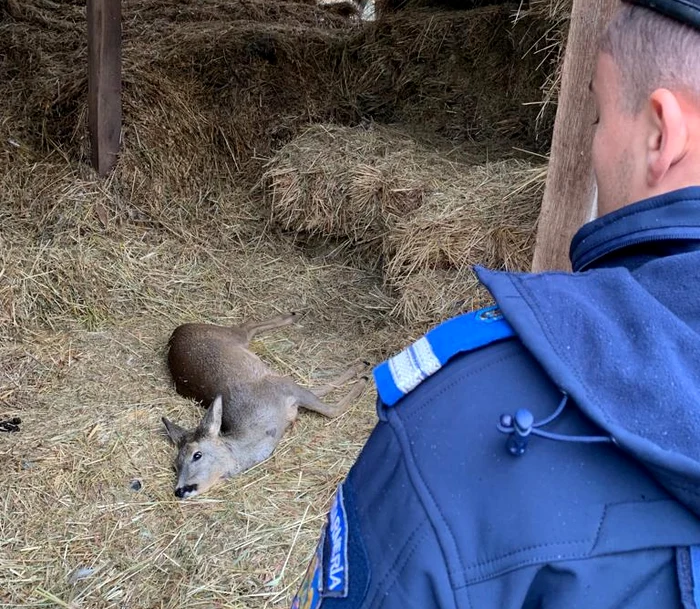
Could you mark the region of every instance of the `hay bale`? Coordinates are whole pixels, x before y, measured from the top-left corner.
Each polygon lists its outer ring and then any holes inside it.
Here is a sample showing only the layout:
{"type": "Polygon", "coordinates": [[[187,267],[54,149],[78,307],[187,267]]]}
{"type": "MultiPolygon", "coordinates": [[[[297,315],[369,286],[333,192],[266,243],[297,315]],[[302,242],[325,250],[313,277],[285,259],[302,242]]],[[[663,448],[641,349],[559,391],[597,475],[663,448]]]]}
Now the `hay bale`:
{"type": "Polygon", "coordinates": [[[472,265],[481,265],[496,269],[525,270],[529,267],[535,235],[536,224],[546,169],[514,159],[462,168],[446,164],[432,191],[421,208],[395,225],[384,240],[385,258],[384,278],[387,286],[398,293],[399,299],[394,311],[410,326],[434,323],[461,311],[481,305],[487,299],[485,291],[477,289],[477,281],[471,270],[472,265]]]}
{"type": "Polygon", "coordinates": [[[523,161],[513,159],[468,167],[446,165],[441,176],[434,178],[435,187],[419,210],[398,223],[387,236],[385,251],[391,255],[391,261],[387,268],[389,276],[394,277],[410,273],[419,268],[438,268],[461,267],[476,262],[498,268],[518,268],[526,265],[528,252],[526,245],[534,227],[537,214],[537,197],[542,184],[542,170],[523,161]]]}
{"type": "Polygon", "coordinates": [[[353,244],[373,244],[378,251],[382,249],[381,239],[389,228],[401,218],[422,206],[426,188],[422,165],[431,154],[421,150],[414,140],[395,130],[377,126],[352,128],[328,125],[315,125],[281,149],[270,163],[263,177],[264,190],[273,222],[286,230],[326,239],[331,238],[349,239],[353,244]]]}
{"type": "Polygon", "coordinates": [[[383,260],[384,287],[398,298],[392,313],[411,327],[430,324],[485,302],[485,293],[478,289],[471,267],[476,264],[519,271],[529,267],[540,201],[546,171],[542,166],[515,159],[468,165],[453,163],[400,132],[380,127],[357,128],[317,125],[282,149],[270,164],[262,182],[272,223],[295,234],[350,242],[355,250],[362,245],[373,259],[383,260]]]}

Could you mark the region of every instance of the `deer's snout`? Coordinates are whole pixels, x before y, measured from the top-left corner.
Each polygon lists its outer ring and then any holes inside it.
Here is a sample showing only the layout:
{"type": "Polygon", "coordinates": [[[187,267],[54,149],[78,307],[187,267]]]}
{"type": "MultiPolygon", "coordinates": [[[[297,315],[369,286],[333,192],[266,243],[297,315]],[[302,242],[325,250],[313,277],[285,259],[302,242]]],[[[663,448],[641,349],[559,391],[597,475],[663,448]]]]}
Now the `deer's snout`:
{"type": "Polygon", "coordinates": [[[181,499],[186,497],[187,495],[196,491],[198,487],[196,483],[191,485],[188,485],[176,488],[174,492],[176,496],[181,499]]]}

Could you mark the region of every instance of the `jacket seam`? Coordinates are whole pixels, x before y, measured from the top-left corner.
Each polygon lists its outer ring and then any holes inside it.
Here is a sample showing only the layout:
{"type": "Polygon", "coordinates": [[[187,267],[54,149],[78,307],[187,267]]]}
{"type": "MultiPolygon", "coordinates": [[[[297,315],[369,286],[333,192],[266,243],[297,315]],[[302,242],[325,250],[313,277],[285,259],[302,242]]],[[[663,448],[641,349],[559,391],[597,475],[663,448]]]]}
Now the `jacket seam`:
{"type": "MultiPolygon", "coordinates": [[[[430,512],[426,506],[426,500],[422,491],[416,484],[416,477],[421,483],[448,533],[463,574],[464,568],[462,557],[458,549],[454,534],[442,511],[436,501],[415,462],[415,457],[409,443],[404,441],[407,435],[401,420],[393,408],[389,413],[389,423],[402,450],[402,458],[405,464],[410,482],[422,506],[426,517],[432,527],[445,564],[452,580],[454,572],[450,567],[450,563],[436,526],[430,512]]],[[[458,607],[455,591],[458,587],[452,581],[454,606],[458,607]]]]}
{"type": "Polygon", "coordinates": [[[429,535],[430,531],[429,529],[432,525],[426,514],[425,520],[418,525],[400,551],[397,557],[390,568],[378,583],[372,596],[369,601],[369,607],[374,607],[378,597],[382,592],[391,576],[397,575],[400,569],[405,567],[408,562],[415,553],[419,546],[419,542],[429,535]],[[425,524],[429,527],[424,530],[418,535],[419,531],[424,528],[425,524]]]}

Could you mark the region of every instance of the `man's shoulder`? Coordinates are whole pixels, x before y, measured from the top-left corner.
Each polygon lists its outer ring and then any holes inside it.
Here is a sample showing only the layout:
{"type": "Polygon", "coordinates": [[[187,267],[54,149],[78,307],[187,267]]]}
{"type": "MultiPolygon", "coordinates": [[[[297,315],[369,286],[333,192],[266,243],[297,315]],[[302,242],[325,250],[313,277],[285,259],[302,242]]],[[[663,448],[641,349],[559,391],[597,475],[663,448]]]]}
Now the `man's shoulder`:
{"type": "MultiPolygon", "coordinates": [[[[687,515],[638,465],[608,442],[591,442],[602,433],[562,392],[523,345],[497,309],[489,308],[447,321],[405,350],[397,363],[386,362],[376,369],[379,421],[350,472],[339,497],[346,510],[340,514],[334,501],[329,523],[348,523],[347,534],[335,536],[347,542],[347,564],[348,598],[323,598],[323,606],[334,607],[504,607],[503,599],[528,598],[534,604],[540,596],[564,607],[596,606],[600,593],[615,605],[639,579],[650,582],[644,598],[669,600],[663,606],[679,606],[669,592],[677,590],[673,547],[688,544],[687,515]],[[534,423],[527,450],[516,454],[508,449],[512,431],[504,422],[527,409],[534,423]],[[538,574],[544,565],[560,565],[544,572],[574,575],[543,584],[538,574]],[[611,576],[603,578],[595,565],[604,566],[611,576]]],[[[325,569],[335,565],[330,541],[321,555],[325,569]]]]}
{"type": "Polygon", "coordinates": [[[496,305],[454,317],[440,324],[409,346],[375,368],[374,375],[378,396],[385,406],[394,406],[428,379],[432,377],[460,356],[480,350],[492,345],[515,337],[515,332],[496,305]]]}
{"type": "MultiPolygon", "coordinates": [[[[478,312],[462,318],[460,331],[446,333],[445,339],[452,346],[447,359],[436,357],[442,365],[429,375],[414,350],[409,352],[415,386],[399,395],[394,372],[386,365],[394,386],[380,386],[379,415],[381,423],[369,450],[354,468],[353,480],[356,488],[365,488],[386,469],[388,482],[399,461],[404,464],[414,490],[444,548],[454,547],[455,553],[445,557],[457,586],[471,585],[529,565],[570,560],[586,560],[600,554],[642,550],[662,540],[660,546],[671,547],[679,542],[687,524],[680,506],[668,498],[639,464],[617,449],[604,434],[552,380],[496,311],[486,323],[478,312]],[[615,522],[641,523],[647,519],[665,522],[665,528],[647,536],[640,534],[637,526],[618,527],[615,522]],[[516,429],[528,435],[522,451],[511,451],[516,429]],[[517,428],[526,413],[531,421],[528,430],[517,428]],[[487,540],[480,538],[485,526],[490,530],[487,540]],[[474,338],[479,329],[484,329],[484,336],[474,338]]],[[[386,483],[380,490],[383,497],[403,496],[406,486],[386,483]]]]}

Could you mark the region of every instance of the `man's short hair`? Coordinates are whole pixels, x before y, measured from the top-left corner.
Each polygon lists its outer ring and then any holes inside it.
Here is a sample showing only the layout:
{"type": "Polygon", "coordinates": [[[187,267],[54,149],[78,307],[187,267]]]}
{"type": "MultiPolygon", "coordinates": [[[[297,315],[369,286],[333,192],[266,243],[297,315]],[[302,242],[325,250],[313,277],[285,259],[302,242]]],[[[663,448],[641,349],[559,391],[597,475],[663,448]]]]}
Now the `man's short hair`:
{"type": "Polygon", "coordinates": [[[613,18],[600,40],[600,50],[610,55],[621,73],[623,101],[626,110],[636,113],[640,111],[651,93],[659,87],[688,94],[700,103],[700,31],[643,7],[624,5],[613,18]]]}

